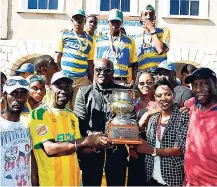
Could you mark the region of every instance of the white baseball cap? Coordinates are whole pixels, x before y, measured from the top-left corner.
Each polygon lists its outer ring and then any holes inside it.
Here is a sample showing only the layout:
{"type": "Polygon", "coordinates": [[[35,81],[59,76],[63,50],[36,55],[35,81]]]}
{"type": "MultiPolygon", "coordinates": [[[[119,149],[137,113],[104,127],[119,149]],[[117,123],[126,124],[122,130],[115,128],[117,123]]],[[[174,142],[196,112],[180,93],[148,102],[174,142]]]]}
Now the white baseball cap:
{"type": "Polygon", "coordinates": [[[3,86],[3,92],[5,92],[9,94],[10,94],[15,90],[20,88],[27,89],[25,90],[29,91],[29,84],[27,80],[20,76],[12,76],[8,79],[7,80],[3,86]]]}

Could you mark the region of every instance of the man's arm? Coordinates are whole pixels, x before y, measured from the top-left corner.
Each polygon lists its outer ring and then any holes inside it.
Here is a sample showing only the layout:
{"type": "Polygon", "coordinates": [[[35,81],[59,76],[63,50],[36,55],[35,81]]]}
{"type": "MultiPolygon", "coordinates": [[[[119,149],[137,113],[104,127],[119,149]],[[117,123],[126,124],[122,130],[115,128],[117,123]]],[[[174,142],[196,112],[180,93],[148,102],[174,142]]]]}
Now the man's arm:
{"type": "Polygon", "coordinates": [[[136,78],[136,73],[138,69],[138,63],[136,62],[134,63],[132,63],[132,78],[135,82],[136,78]]]}
{"type": "Polygon", "coordinates": [[[42,144],[42,148],[47,155],[51,157],[56,157],[70,155],[77,151],[82,151],[82,149],[89,148],[106,148],[111,146],[111,142],[107,137],[100,135],[92,135],[90,136],[89,136],[75,140],[68,142],[55,142],[47,141],[42,144]]]}
{"type": "Polygon", "coordinates": [[[54,58],[54,59],[57,64],[59,69],[61,69],[61,63],[62,53],[58,52],[56,52],[54,58]]]}
{"type": "Polygon", "coordinates": [[[89,60],[87,61],[88,63],[88,73],[89,81],[90,79],[93,83],[94,69],[94,65],[93,60],[89,60]]]}
{"type": "Polygon", "coordinates": [[[157,34],[152,34],[154,35],[151,35],[153,41],[155,45],[155,47],[159,55],[163,54],[164,52],[164,43],[158,38],[157,34]]]}

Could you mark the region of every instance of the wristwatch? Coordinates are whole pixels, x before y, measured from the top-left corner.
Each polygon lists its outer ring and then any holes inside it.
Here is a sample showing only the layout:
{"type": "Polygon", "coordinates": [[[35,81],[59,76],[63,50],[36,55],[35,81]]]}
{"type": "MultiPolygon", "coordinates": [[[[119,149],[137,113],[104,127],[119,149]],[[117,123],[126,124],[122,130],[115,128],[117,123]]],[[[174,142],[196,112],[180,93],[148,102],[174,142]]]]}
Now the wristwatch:
{"type": "Polygon", "coordinates": [[[154,157],[158,154],[157,153],[156,148],[154,148],[154,150],[152,154],[150,155],[154,157]]]}

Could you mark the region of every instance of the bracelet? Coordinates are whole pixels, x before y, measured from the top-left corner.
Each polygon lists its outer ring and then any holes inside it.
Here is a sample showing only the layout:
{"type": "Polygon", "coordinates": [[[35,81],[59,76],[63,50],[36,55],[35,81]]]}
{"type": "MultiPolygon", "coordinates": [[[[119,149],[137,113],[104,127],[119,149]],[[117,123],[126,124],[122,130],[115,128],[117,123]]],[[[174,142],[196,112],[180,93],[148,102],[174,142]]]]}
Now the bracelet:
{"type": "Polygon", "coordinates": [[[75,150],[78,151],[77,145],[77,141],[75,139],[74,147],[75,145],[75,150]]]}

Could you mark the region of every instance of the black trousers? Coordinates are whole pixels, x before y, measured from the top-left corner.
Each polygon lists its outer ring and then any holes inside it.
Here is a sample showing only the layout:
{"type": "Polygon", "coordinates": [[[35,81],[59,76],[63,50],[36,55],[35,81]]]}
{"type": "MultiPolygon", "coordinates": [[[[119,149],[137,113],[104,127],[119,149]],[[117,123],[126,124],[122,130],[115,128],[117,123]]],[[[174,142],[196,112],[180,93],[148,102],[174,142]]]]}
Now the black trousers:
{"type": "Polygon", "coordinates": [[[153,178],[151,178],[149,182],[148,181],[147,186],[167,186],[169,185],[164,185],[160,183],[158,183],[158,181],[153,178]]]}
{"type": "Polygon", "coordinates": [[[106,176],[107,186],[125,186],[126,172],[127,162],[127,156],[125,152],[126,151],[119,150],[115,151],[114,153],[112,149],[108,149],[110,150],[106,150],[106,159],[105,156],[105,150],[101,150],[101,152],[99,153],[92,153],[84,155],[79,155],[80,161],[80,165],[82,172],[82,181],[84,186],[101,186],[103,172],[104,166],[105,164],[105,172],[106,176]]]}
{"type": "Polygon", "coordinates": [[[144,155],[139,155],[139,157],[138,158],[130,157],[129,161],[128,172],[128,177],[127,186],[145,186],[146,184],[146,179],[145,164],[145,160],[144,155]]]}

